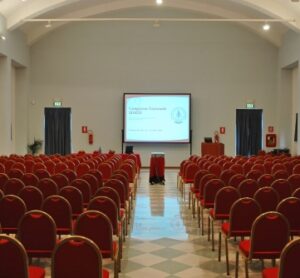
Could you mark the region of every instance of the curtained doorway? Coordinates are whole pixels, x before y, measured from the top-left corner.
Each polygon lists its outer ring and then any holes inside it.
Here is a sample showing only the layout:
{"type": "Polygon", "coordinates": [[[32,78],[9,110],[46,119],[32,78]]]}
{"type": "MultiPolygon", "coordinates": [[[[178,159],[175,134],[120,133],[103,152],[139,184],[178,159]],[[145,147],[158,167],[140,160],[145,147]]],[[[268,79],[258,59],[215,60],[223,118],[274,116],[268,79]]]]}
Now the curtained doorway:
{"type": "Polygon", "coordinates": [[[71,153],[71,108],[45,108],[44,112],[45,116],[45,154],[49,155],[53,154],[57,154],[66,155],[71,153]]]}
{"type": "Polygon", "coordinates": [[[257,155],[262,148],[262,119],[263,109],[237,109],[236,112],[236,155],[241,155],[246,156],[257,155]]]}

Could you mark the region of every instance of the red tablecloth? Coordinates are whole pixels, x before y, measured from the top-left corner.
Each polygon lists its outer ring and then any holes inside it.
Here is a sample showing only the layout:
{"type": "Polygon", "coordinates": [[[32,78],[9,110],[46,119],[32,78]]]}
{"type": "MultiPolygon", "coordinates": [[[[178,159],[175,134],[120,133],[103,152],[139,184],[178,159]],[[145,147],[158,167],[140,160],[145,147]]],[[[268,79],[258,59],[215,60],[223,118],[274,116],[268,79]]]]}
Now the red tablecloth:
{"type": "Polygon", "coordinates": [[[150,176],[149,181],[151,184],[158,183],[164,183],[165,180],[164,175],[165,163],[165,159],[164,154],[160,153],[153,153],[152,155],[151,153],[150,164],[150,176]]]}

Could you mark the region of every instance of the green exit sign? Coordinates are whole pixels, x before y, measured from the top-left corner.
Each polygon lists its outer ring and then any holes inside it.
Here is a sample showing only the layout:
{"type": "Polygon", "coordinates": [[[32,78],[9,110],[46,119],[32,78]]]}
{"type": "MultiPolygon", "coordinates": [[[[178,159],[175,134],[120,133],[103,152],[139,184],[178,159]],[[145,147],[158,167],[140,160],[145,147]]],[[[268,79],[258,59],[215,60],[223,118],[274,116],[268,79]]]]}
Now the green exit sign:
{"type": "Polygon", "coordinates": [[[54,107],[61,107],[62,105],[62,101],[54,101],[53,104],[54,107]]]}
{"type": "Polygon", "coordinates": [[[255,107],[254,103],[247,103],[246,106],[247,109],[251,109],[255,108],[255,107]]]}

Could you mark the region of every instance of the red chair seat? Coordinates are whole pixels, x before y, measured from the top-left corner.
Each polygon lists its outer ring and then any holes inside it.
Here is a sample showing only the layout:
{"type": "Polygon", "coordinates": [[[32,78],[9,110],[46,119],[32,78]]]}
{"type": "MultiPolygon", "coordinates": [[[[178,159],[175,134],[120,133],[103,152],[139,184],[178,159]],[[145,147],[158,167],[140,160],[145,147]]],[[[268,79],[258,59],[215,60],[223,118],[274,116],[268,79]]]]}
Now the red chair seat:
{"type": "Polygon", "coordinates": [[[239,245],[240,249],[245,255],[247,257],[249,256],[250,248],[250,240],[244,240],[240,242],[239,245]]]}
{"type": "Polygon", "coordinates": [[[45,270],[42,268],[34,266],[29,266],[28,270],[29,274],[29,278],[44,278],[45,276],[45,270]]]}
{"type": "Polygon", "coordinates": [[[276,278],[280,277],[277,275],[279,275],[279,271],[278,267],[276,267],[272,268],[264,269],[262,273],[263,274],[263,278],[276,278]]]}
{"type": "Polygon", "coordinates": [[[105,269],[103,269],[102,272],[102,278],[109,278],[109,271],[105,269]]]}
{"type": "MultiPolygon", "coordinates": [[[[235,231],[231,231],[231,236],[248,236],[250,235],[250,231],[248,230],[237,230],[235,231]]],[[[230,223],[228,222],[224,222],[226,223],[223,223],[221,228],[223,233],[226,235],[228,235],[230,230],[230,223]]]]}
{"type": "Polygon", "coordinates": [[[213,208],[214,206],[214,202],[205,202],[205,200],[203,199],[199,201],[201,202],[200,203],[202,207],[207,208],[213,208]]]}

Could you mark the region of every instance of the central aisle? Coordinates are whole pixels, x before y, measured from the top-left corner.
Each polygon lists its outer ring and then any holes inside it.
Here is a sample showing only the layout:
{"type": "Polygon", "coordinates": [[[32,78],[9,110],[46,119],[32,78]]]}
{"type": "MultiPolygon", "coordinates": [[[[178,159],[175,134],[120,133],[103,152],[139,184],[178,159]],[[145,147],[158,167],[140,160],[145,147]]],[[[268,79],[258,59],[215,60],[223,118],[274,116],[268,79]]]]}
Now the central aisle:
{"type": "Polygon", "coordinates": [[[122,262],[122,270],[120,277],[144,278],[151,277],[159,278],[162,277],[203,277],[207,278],[214,277],[229,277],[225,275],[225,263],[217,263],[217,252],[212,252],[206,236],[200,236],[196,219],[192,219],[190,210],[182,203],[182,199],[177,190],[177,170],[166,170],[165,176],[166,180],[165,185],[149,185],[149,171],[143,170],[141,173],[138,187],[134,215],[131,232],[125,244],[124,255],[122,262]]]}

